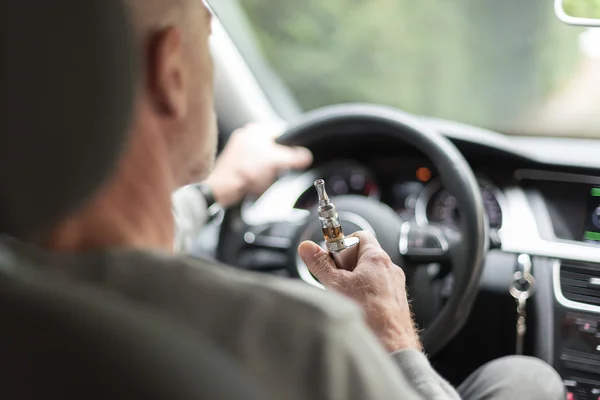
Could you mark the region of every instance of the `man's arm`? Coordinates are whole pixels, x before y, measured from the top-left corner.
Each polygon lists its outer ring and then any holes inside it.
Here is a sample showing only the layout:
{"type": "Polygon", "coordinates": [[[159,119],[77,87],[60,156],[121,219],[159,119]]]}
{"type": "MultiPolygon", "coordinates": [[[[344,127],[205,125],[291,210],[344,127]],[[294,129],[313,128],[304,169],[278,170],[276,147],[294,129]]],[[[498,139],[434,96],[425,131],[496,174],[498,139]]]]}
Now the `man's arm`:
{"type": "Polygon", "coordinates": [[[182,252],[191,247],[191,243],[205,224],[208,218],[208,208],[204,196],[193,184],[179,189],[172,196],[173,212],[175,224],[175,240],[174,247],[176,251],[182,252]]]}
{"type": "Polygon", "coordinates": [[[179,314],[184,314],[196,321],[195,325],[202,333],[213,332],[209,336],[241,362],[272,394],[274,398],[293,400],[319,399],[328,400],[457,400],[460,396],[433,370],[423,353],[414,349],[401,351],[390,355],[365,322],[360,308],[350,300],[333,292],[320,290],[300,282],[237,271],[214,264],[202,277],[195,278],[192,270],[184,274],[186,284],[178,285],[178,296],[173,296],[172,291],[160,291],[168,296],[170,301],[182,296],[198,301],[186,301],[173,305],[179,314]],[[209,296],[218,307],[207,307],[203,296],[209,296]]]}
{"type": "MultiPolygon", "coordinates": [[[[202,184],[210,190],[217,204],[222,207],[228,207],[238,203],[248,194],[259,195],[271,186],[281,171],[292,169],[300,169],[308,167],[312,161],[312,155],[307,149],[284,146],[275,143],[278,131],[259,125],[249,125],[233,132],[224,150],[217,160],[213,171],[202,184]]],[[[199,231],[209,218],[205,197],[196,185],[190,185],[177,190],[173,195],[173,208],[176,226],[176,250],[183,251],[189,247],[189,242],[195,239],[199,231]]]]}
{"type": "Polygon", "coordinates": [[[282,132],[261,125],[251,124],[235,131],[231,135],[222,153],[216,161],[214,169],[204,183],[210,187],[217,201],[221,206],[226,207],[239,203],[247,195],[260,195],[273,184],[280,172],[290,169],[302,169],[308,167],[312,162],[312,154],[306,148],[284,146],[276,143],[276,138],[282,132]]]}
{"type": "Polygon", "coordinates": [[[326,344],[322,362],[330,367],[329,376],[337,378],[330,381],[319,380],[328,384],[332,399],[363,399],[367,400],[400,399],[425,399],[430,400],[461,399],[454,388],[436,373],[423,353],[415,349],[400,350],[392,354],[388,355],[372,333],[363,322],[358,313],[354,318],[335,323],[326,335],[326,344]]]}
{"type": "MultiPolygon", "coordinates": [[[[337,269],[329,254],[313,242],[305,242],[300,245],[299,254],[315,277],[327,288],[340,293],[353,300],[363,309],[367,323],[385,349],[391,354],[387,358],[395,363],[395,368],[384,367],[377,373],[385,375],[384,382],[393,381],[390,372],[395,370],[402,379],[420,397],[430,399],[459,399],[458,393],[434,371],[421,350],[421,345],[413,322],[405,288],[406,284],[403,271],[390,260],[373,235],[363,232],[354,234],[360,238],[357,265],[351,270],[337,269]]],[[[371,361],[373,368],[382,363],[380,354],[369,335],[356,322],[353,327],[345,327],[348,336],[346,346],[349,356],[357,360],[351,364],[359,363],[361,355],[351,353],[361,348],[360,343],[365,342],[370,349],[359,353],[368,353],[378,358],[371,361]]],[[[344,336],[342,331],[338,336],[344,336]]]]}

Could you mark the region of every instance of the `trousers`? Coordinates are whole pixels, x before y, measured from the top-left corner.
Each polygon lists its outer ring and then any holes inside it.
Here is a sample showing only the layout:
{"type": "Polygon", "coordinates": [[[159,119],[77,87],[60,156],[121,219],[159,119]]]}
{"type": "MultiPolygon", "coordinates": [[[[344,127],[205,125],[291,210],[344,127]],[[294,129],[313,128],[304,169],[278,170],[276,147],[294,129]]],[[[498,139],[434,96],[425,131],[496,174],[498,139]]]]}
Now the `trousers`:
{"type": "Polygon", "coordinates": [[[459,394],[463,400],[485,400],[496,399],[519,400],[565,400],[566,394],[562,380],[556,371],[547,364],[537,358],[522,356],[508,356],[490,362],[480,367],[465,380],[457,389],[459,394]]]}

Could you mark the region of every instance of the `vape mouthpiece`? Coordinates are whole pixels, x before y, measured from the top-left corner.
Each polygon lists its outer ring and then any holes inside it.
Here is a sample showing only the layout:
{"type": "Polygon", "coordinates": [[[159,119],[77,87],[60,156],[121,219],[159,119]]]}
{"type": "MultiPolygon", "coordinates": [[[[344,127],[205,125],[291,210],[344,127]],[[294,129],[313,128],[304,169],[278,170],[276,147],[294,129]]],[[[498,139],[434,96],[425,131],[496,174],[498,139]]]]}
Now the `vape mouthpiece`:
{"type": "Polygon", "coordinates": [[[327,193],[326,194],[325,184],[324,180],[321,179],[314,181],[314,185],[316,189],[318,196],[319,204],[321,205],[325,205],[329,203],[329,199],[327,193]]]}

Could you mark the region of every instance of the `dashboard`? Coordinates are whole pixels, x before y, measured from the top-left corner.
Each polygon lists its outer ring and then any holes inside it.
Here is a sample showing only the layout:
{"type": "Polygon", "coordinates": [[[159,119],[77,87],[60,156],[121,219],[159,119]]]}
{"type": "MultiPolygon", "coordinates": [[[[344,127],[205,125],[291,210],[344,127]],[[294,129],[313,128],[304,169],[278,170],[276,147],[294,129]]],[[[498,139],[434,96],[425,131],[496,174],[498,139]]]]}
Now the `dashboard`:
{"type": "MultiPolygon", "coordinates": [[[[587,157],[592,146],[600,151],[600,145],[597,141],[559,140],[511,137],[457,124],[443,122],[433,125],[455,144],[472,168],[479,184],[488,222],[491,247],[515,254],[522,253],[540,256],[600,262],[600,162],[587,157]],[[578,151],[581,156],[568,158],[564,153],[570,149],[578,151]],[[548,153],[552,159],[543,157],[548,153]]],[[[386,204],[405,220],[415,221],[420,224],[433,222],[455,230],[460,226],[460,216],[455,197],[444,188],[438,172],[428,159],[413,146],[394,143],[374,132],[348,141],[320,139],[309,146],[314,156],[313,168],[293,183],[293,193],[288,193],[295,208],[307,210],[316,205],[316,196],[311,184],[316,179],[325,179],[329,196],[360,195],[386,204]]]]}

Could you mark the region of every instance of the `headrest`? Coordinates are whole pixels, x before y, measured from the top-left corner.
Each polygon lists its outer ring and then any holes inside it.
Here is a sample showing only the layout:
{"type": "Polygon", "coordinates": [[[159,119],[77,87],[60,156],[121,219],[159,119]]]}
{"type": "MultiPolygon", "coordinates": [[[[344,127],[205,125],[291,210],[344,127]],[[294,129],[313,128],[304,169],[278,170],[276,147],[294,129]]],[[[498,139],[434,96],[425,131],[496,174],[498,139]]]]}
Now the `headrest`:
{"type": "Polygon", "coordinates": [[[133,35],[123,0],[54,0],[50,1],[3,1],[0,5],[0,232],[18,236],[26,236],[40,233],[78,206],[97,189],[115,165],[124,143],[133,105],[135,62],[133,35]]]}

